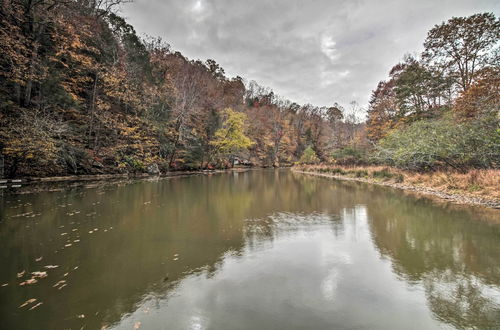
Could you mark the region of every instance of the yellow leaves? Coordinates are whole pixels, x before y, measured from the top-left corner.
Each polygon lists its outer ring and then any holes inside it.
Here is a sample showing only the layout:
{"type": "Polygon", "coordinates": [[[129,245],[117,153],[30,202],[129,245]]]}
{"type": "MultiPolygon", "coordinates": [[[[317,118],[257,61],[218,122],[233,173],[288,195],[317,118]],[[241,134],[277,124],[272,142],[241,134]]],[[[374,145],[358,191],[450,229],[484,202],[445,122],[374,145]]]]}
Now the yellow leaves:
{"type": "Polygon", "coordinates": [[[128,74],[123,66],[117,65],[109,68],[102,74],[103,90],[106,96],[116,99],[124,105],[129,106],[136,111],[143,110],[141,97],[143,94],[141,88],[133,83],[131,79],[129,79],[128,74]]]}
{"type": "Polygon", "coordinates": [[[244,133],[244,123],[246,119],[246,114],[236,112],[229,108],[225,110],[226,118],[222,128],[216,131],[215,136],[215,140],[210,142],[210,144],[217,148],[220,153],[227,153],[236,152],[242,149],[248,148],[254,144],[244,133]]]}
{"type": "MultiPolygon", "coordinates": [[[[41,167],[45,167],[56,163],[58,150],[52,135],[58,133],[58,129],[55,128],[56,123],[34,111],[20,111],[20,117],[14,121],[8,122],[3,122],[3,126],[0,129],[0,138],[4,146],[3,153],[6,158],[16,162],[19,168],[28,168],[35,165],[41,167]]],[[[30,284],[29,282],[24,284],[30,284]]]]}
{"type": "Polygon", "coordinates": [[[126,136],[131,135],[136,131],[137,131],[138,127],[127,127],[129,126],[122,128],[121,134],[126,136]]]}

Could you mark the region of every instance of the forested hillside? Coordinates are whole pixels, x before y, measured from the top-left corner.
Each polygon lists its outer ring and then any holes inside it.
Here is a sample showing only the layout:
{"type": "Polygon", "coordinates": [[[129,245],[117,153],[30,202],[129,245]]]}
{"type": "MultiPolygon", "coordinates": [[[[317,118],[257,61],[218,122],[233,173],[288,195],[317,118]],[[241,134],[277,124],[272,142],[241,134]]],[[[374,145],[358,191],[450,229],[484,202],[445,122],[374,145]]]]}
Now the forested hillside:
{"type": "Polygon", "coordinates": [[[6,176],[111,173],[145,171],[151,165],[158,165],[160,170],[185,169],[229,166],[236,155],[257,166],[275,166],[292,164],[310,144],[322,158],[326,158],[331,145],[333,129],[342,126],[336,134],[338,143],[351,134],[356,125],[341,123],[342,115],[338,107],[320,108],[309,105],[302,106],[282,99],[269,90],[251,82],[246,89],[241,77],[229,78],[213,59],[205,62],[189,60],[160,39],[140,39],[133,28],[113,12],[115,2],[43,0],[38,1],[2,0],[0,30],[1,43],[1,138],[0,149],[4,159],[6,176]],[[235,141],[226,141],[231,147],[221,148],[217,130],[230,123],[227,107],[245,115],[239,117],[245,123],[239,127],[253,142],[240,145],[235,141]]]}
{"type": "Polygon", "coordinates": [[[296,162],[381,163],[417,169],[429,169],[437,164],[449,166],[497,167],[499,163],[499,57],[498,46],[500,23],[492,14],[480,14],[465,18],[455,18],[434,28],[425,42],[426,52],[419,58],[408,56],[391,70],[389,79],[379,83],[372,96],[367,123],[360,123],[355,113],[359,108],[354,103],[348,115],[338,103],[326,108],[299,104],[284,99],[254,82],[245,83],[241,77],[228,77],[215,60],[190,60],[159,39],[139,37],[133,27],[113,11],[121,0],[98,1],[78,0],[0,0],[0,162],[6,177],[139,172],[231,167],[236,159],[257,166],[285,166],[296,162]]]}

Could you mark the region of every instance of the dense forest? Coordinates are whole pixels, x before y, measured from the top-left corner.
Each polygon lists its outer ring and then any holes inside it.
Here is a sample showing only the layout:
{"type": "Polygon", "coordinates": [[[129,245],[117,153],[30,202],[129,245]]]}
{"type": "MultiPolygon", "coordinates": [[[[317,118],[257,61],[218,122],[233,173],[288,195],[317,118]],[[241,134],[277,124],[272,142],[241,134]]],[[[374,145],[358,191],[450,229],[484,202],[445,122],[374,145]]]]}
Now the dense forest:
{"type": "Polygon", "coordinates": [[[372,94],[366,123],[360,120],[361,108],[354,102],[347,111],[335,102],[329,107],[298,104],[278,96],[270,89],[237,77],[229,78],[215,60],[190,60],[160,39],[139,37],[133,27],[115,13],[122,0],[0,0],[0,164],[5,177],[114,173],[161,172],[173,170],[226,168],[238,163],[256,166],[287,166],[297,163],[331,162],[342,164],[382,163],[410,169],[427,170],[444,166],[458,169],[474,167],[497,168],[500,162],[499,106],[500,102],[500,21],[492,14],[477,14],[469,17],[453,18],[433,28],[424,43],[425,51],[419,56],[405,56],[403,61],[392,68],[386,81],[380,82],[372,94]]]}

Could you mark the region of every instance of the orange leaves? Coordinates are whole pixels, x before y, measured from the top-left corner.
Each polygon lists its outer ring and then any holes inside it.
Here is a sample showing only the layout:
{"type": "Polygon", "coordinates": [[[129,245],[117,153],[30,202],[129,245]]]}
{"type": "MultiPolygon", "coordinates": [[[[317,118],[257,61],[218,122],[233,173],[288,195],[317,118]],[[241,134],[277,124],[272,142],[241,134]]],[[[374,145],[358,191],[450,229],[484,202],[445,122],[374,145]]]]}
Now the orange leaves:
{"type": "Polygon", "coordinates": [[[23,32],[21,22],[23,22],[23,13],[21,8],[11,3],[10,11],[6,10],[4,14],[0,15],[0,77],[7,80],[24,86],[28,80],[36,80],[39,78],[35,71],[29,71],[30,65],[34,65],[37,59],[34,55],[34,51],[39,45],[23,32]]]}
{"type": "Polygon", "coordinates": [[[92,45],[91,39],[96,37],[90,30],[90,25],[83,20],[74,21],[62,15],[55,18],[55,28],[52,37],[55,45],[54,54],[47,59],[56,67],[64,68],[65,73],[60,85],[74,102],[81,103],[85,101],[84,95],[87,89],[93,82],[95,74],[98,70],[99,66],[96,59],[100,55],[100,51],[92,45]]]}
{"type": "Polygon", "coordinates": [[[499,111],[500,107],[500,68],[491,67],[493,68],[484,69],[478,74],[479,78],[477,82],[470,86],[468,90],[460,95],[456,100],[453,108],[460,118],[465,119],[471,119],[483,114],[492,113],[493,115],[499,111]]]}
{"type": "Polygon", "coordinates": [[[141,87],[130,78],[128,73],[123,65],[115,65],[105,70],[101,76],[103,93],[108,97],[114,99],[125,106],[131,109],[136,113],[144,111],[142,99],[143,93],[141,87]]]}

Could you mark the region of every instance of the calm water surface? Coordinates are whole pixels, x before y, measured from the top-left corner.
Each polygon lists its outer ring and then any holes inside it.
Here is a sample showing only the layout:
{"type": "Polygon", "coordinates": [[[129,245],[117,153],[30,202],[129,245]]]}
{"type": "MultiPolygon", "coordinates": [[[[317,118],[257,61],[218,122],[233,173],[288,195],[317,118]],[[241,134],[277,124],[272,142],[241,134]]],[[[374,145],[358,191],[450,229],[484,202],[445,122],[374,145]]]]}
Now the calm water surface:
{"type": "Polygon", "coordinates": [[[487,221],[474,209],[459,209],[406,195],[400,191],[362,184],[341,182],[289,172],[269,170],[147,181],[85,189],[0,197],[0,329],[273,329],[397,329],[500,328],[500,225],[487,221]],[[20,285],[35,276],[36,283],[20,285]],[[32,272],[47,272],[45,276],[32,272]]]}

